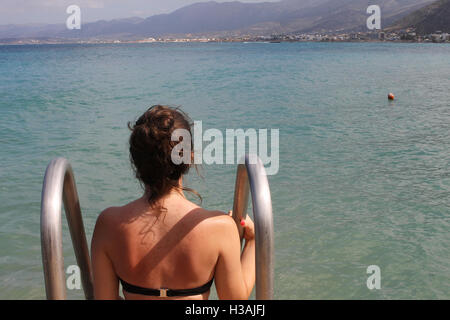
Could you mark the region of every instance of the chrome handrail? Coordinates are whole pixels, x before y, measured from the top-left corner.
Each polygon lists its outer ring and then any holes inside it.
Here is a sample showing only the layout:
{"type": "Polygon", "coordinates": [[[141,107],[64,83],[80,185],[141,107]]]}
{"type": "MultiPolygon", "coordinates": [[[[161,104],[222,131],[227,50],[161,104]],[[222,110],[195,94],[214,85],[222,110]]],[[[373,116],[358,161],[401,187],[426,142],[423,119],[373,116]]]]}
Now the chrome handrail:
{"type": "Polygon", "coordinates": [[[274,287],[274,243],[273,220],[271,197],[267,175],[261,160],[256,155],[245,155],[245,164],[238,164],[233,209],[233,217],[238,227],[241,240],[243,235],[243,229],[240,223],[241,219],[245,219],[248,203],[249,189],[252,197],[253,214],[255,229],[255,241],[256,247],[255,251],[256,257],[256,300],[269,300],[273,299],[274,287]]]}
{"type": "Polygon", "coordinates": [[[64,205],[77,262],[81,272],[81,279],[86,299],[93,299],[93,283],[89,253],[74,176],[70,163],[65,158],[57,158],[50,162],[46,171],[43,186],[41,204],[41,244],[45,284],[47,299],[57,300],[66,299],[66,284],[64,268],[64,261],[62,245],[62,230],[61,217],[62,201],[64,205]]]}

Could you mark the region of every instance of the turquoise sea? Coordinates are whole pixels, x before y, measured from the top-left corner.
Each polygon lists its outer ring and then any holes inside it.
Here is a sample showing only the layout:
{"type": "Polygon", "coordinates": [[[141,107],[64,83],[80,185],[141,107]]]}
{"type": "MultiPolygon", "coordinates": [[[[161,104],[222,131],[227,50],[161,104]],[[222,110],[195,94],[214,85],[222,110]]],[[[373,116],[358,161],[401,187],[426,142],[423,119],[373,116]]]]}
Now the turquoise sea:
{"type": "MultiPolygon", "coordinates": [[[[450,299],[450,45],[441,44],[341,43],[219,43],[181,44],[0,46],[0,299],[45,299],[39,232],[40,199],[44,172],[51,159],[62,156],[70,160],[74,169],[89,243],[97,215],[106,207],[124,204],[141,195],[141,190],[134,178],[128,159],[128,124],[152,104],[179,105],[194,119],[203,121],[203,129],[280,129],[280,171],[269,179],[272,193],[275,233],[275,299],[450,299]],[[369,265],[378,265],[381,271],[381,290],[369,290],[366,284],[369,265]],[[397,100],[389,102],[386,95],[394,92],[397,100]]],[[[187,182],[203,196],[203,207],[225,211],[231,209],[236,165],[203,165],[201,179],[193,171],[187,182]]],[[[65,267],[76,263],[65,219],[63,219],[65,267]]],[[[74,290],[67,293],[70,299],[83,299],[82,291],[74,290]]]]}

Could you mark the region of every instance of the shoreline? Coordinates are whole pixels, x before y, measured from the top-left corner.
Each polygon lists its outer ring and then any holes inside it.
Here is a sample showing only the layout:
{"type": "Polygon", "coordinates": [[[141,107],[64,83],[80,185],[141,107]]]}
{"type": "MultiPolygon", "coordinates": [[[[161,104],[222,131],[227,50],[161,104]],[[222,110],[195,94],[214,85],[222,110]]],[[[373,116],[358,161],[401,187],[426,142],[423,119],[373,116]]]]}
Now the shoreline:
{"type": "Polygon", "coordinates": [[[31,38],[6,38],[0,39],[0,45],[35,45],[86,44],[130,44],[163,43],[264,43],[327,42],[350,43],[450,43],[450,33],[439,31],[429,34],[424,35],[416,33],[414,29],[408,29],[395,31],[388,30],[372,32],[344,32],[340,33],[332,32],[292,34],[256,35],[240,35],[236,34],[232,35],[204,34],[178,34],[167,35],[163,37],[127,38],[72,38],[45,37],[31,38]]]}
{"type": "Polygon", "coordinates": [[[6,42],[2,42],[0,39],[0,46],[19,46],[42,45],[93,45],[116,44],[168,44],[166,43],[175,44],[186,44],[193,43],[197,44],[199,43],[203,44],[212,43],[231,43],[254,44],[262,44],[264,43],[269,44],[292,43],[390,43],[394,44],[398,43],[407,44],[450,44],[450,41],[435,42],[433,41],[423,41],[401,40],[307,40],[295,41],[291,40],[269,41],[250,41],[246,40],[220,41],[200,41],[192,40],[188,41],[176,40],[154,41],[109,41],[105,40],[97,41],[28,41],[6,42]]]}

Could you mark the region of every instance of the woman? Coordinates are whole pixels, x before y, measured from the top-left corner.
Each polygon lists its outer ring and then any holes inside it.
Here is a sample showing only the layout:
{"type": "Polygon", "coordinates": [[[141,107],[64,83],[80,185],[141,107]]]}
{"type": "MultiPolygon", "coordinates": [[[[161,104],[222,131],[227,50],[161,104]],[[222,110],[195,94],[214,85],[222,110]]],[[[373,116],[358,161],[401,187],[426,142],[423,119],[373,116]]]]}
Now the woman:
{"type": "Polygon", "coordinates": [[[129,126],[132,132],[130,139],[130,158],[136,174],[145,191],[142,197],[124,206],[108,208],[101,213],[97,220],[91,246],[95,299],[119,299],[119,282],[122,283],[124,298],[129,299],[208,299],[212,282],[214,281],[219,299],[248,299],[255,283],[255,252],[254,225],[250,218],[243,220],[245,244],[241,255],[240,240],[235,222],[230,216],[219,211],[210,211],[202,208],[185,198],[183,191],[195,192],[183,186],[183,176],[188,173],[190,165],[184,163],[177,165],[171,160],[172,150],[177,143],[171,141],[172,132],[176,129],[184,129],[191,132],[191,122],[187,116],[179,110],[163,106],[154,106],[144,113],[133,126],[129,126]]]}

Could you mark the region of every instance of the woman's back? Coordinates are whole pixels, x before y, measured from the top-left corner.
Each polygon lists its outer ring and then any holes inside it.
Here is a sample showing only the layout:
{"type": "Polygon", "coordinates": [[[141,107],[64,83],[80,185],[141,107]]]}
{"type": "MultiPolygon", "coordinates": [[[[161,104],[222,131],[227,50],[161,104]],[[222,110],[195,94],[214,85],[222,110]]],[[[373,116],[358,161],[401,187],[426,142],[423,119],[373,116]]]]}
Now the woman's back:
{"type": "MultiPolygon", "coordinates": [[[[199,207],[178,194],[174,193],[165,199],[164,206],[167,211],[161,212],[150,209],[146,200],[142,198],[122,207],[108,208],[102,214],[96,227],[105,229],[101,235],[106,246],[106,250],[118,277],[130,284],[147,288],[187,289],[200,287],[213,279],[221,244],[227,239],[222,239],[223,232],[230,224],[230,218],[222,212],[207,211],[199,207]]],[[[188,296],[179,298],[208,299],[209,291],[201,295],[188,296]]],[[[144,298],[142,295],[138,295],[124,291],[126,299],[144,298]]],[[[154,299],[159,297],[146,296],[145,298],[154,299]]]]}

